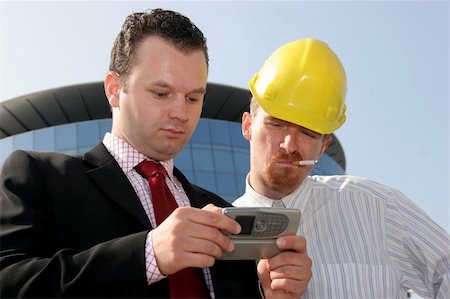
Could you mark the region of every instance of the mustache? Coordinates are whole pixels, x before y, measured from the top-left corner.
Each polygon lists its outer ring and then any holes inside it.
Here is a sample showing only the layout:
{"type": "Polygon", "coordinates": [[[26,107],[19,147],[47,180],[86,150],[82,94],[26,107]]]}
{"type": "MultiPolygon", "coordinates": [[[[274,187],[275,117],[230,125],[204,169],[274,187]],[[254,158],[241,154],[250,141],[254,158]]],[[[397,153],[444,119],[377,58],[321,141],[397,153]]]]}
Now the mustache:
{"type": "Polygon", "coordinates": [[[278,153],[272,156],[271,160],[270,158],[270,163],[272,163],[280,161],[289,161],[291,162],[303,160],[302,156],[297,152],[292,153],[294,154],[280,153],[278,153]]]}

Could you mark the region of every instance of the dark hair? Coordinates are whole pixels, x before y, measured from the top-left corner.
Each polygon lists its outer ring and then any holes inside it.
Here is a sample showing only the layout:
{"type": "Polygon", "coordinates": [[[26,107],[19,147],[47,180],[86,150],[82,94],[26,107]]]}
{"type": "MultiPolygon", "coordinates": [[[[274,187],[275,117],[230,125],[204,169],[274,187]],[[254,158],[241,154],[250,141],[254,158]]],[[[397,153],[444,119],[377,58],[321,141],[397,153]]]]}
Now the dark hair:
{"type": "Polygon", "coordinates": [[[187,54],[197,50],[202,50],[205,56],[207,65],[209,64],[208,51],[206,43],[206,39],[201,31],[186,17],[176,12],[167,10],[157,9],[132,14],[127,17],[119,33],[116,38],[111,52],[110,71],[115,71],[121,76],[126,79],[130,72],[134,62],[134,57],[136,49],[145,37],[155,35],[160,37],[169,42],[177,49],[187,54]]]}

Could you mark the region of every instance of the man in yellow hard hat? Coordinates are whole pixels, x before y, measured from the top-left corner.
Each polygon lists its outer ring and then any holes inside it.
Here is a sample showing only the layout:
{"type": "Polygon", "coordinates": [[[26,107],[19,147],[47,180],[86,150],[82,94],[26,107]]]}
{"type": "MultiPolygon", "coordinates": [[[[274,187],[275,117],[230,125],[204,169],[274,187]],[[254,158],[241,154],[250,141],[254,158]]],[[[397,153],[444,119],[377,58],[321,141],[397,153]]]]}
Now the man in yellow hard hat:
{"type": "Polygon", "coordinates": [[[404,195],[395,189],[361,178],[352,176],[309,176],[310,172],[331,142],[330,134],[342,126],[346,119],[346,75],[340,60],[328,45],[319,40],[310,38],[290,42],[277,49],[266,61],[260,71],[250,81],[249,87],[253,95],[249,112],[244,113],[242,119],[242,131],[244,138],[250,142],[250,171],[247,177],[245,194],[233,203],[237,206],[281,206],[300,209],[302,216],[298,233],[307,239],[307,251],[313,262],[312,279],[303,298],[405,298],[409,289],[424,297],[431,298],[450,298],[450,236],[404,195]]]}

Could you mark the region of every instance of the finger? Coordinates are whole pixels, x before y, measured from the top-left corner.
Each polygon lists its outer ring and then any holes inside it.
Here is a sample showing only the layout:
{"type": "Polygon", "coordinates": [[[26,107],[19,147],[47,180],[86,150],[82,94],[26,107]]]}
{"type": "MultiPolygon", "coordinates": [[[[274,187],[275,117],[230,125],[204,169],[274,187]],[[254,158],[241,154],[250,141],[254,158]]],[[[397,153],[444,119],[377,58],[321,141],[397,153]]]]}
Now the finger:
{"type": "Polygon", "coordinates": [[[239,233],[241,229],[240,225],[234,220],[229,217],[217,212],[215,208],[212,212],[213,207],[208,207],[208,209],[199,209],[187,207],[183,208],[179,208],[174,211],[180,210],[180,212],[184,212],[185,209],[189,209],[188,215],[190,220],[200,224],[209,226],[235,234],[239,233]]]}
{"type": "Polygon", "coordinates": [[[270,276],[269,265],[268,267],[267,259],[262,259],[258,262],[257,267],[258,276],[261,286],[264,288],[270,288],[271,281],[270,276]]]}
{"type": "Polygon", "coordinates": [[[306,240],[304,237],[296,235],[291,235],[287,236],[284,236],[277,238],[276,243],[278,248],[283,249],[296,251],[300,253],[307,253],[306,249],[307,247],[306,240]]]}
{"type": "Polygon", "coordinates": [[[270,271],[270,278],[272,281],[278,279],[282,279],[303,280],[307,280],[311,278],[312,274],[311,269],[308,267],[288,266],[284,266],[276,269],[277,270],[270,271]]]}
{"type": "MultiPolygon", "coordinates": [[[[178,237],[174,241],[178,247],[188,251],[195,252],[197,247],[195,247],[197,240],[203,240],[211,242],[219,246],[221,251],[224,250],[230,252],[234,249],[234,244],[231,239],[224,235],[221,230],[213,226],[208,225],[206,221],[200,220],[206,216],[214,214],[213,212],[208,212],[193,208],[179,208],[169,217],[177,219],[172,224],[172,230],[177,233],[178,237]],[[192,239],[186,239],[188,238],[194,238],[192,239]]],[[[200,252],[207,254],[211,252],[201,250],[200,252]]],[[[213,250],[213,255],[217,254],[217,250],[213,250]]],[[[224,215],[215,214],[218,216],[222,216],[224,215]]],[[[200,243],[204,245],[208,243],[200,243]]],[[[209,245],[213,247],[213,244],[209,245]]]]}
{"type": "Polygon", "coordinates": [[[310,268],[299,269],[299,267],[290,266],[286,266],[270,272],[271,284],[271,289],[276,290],[281,290],[297,298],[305,292],[308,284],[312,276],[310,268]]]}
{"type": "Polygon", "coordinates": [[[310,269],[312,265],[312,261],[308,255],[306,254],[290,251],[284,251],[273,257],[268,260],[269,271],[273,271],[281,267],[289,266],[293,266],[303,268],[310,269]]]}
{"type": "Polygon", "coordinates": [[[214,205],[215,204],[209,204],[205,206],[201,209],[203,210],[213,212],[220,214],[222,214],[222,211],[223,209],[214,205]]]}
{"type": "Polygon", "coordinates": [[[309,280],[303,280],[299,281],[286,279],[277,279],[272,281],[271,286],[271,290],[281,292],[293,298],[297,298],[304,294],[307,288],[309,280]]]}
{"type": "Polygon", "coordinates": [[[307,278],[310,276],[311,271],[309,267],[305,267],[293,266],[287,265],[289,266],[278,267],[277,269],[270,271],[270,279],[274,280],[277,279],[287,278],[292,279],[299,280],[307,278]]]}
{"type": "Polygon", "coordinates": [[[197,223],[193,223],[189,225],[193,228],[188,232],[192,238],[191,244],[195,247],[190,248],[190,251],[216,255],[221,256],[223,250],[230,252],[234,250],[234,244],[232,240],[226,236],[219,230],[213,227],[202,225],[197,223]],[[221,252],[217,252],[218,249],[221,252]]]}

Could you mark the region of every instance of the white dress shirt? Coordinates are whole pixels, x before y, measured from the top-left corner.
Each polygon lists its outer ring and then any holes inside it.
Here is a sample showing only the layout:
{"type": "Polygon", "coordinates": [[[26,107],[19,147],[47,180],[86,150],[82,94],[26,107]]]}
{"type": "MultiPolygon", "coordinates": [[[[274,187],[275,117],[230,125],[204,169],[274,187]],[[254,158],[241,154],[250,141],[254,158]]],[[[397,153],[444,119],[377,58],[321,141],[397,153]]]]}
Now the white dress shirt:
{"type": "MultiPolygon", "coordinates": [[[[368,180],[351,176],[312,176],[307,178],[296,190],[281,200],[287,208],[298,208],[302,213],[298,234],[304,236],[307,242],[307,252],[312,260],[312,277],[306,293],[301,298],[405,298],[409,288],[424,298],[450,298],[450,235],[431,219],[403,194],[396,190],[368,180]]],[[[234,206],[258,206],[271,207],[272,200],[255,192],[248,183],[248,176],[245,194],[234,202],[234,206]]]]}

